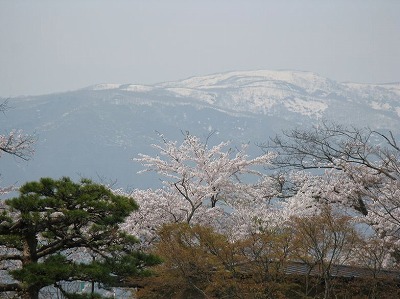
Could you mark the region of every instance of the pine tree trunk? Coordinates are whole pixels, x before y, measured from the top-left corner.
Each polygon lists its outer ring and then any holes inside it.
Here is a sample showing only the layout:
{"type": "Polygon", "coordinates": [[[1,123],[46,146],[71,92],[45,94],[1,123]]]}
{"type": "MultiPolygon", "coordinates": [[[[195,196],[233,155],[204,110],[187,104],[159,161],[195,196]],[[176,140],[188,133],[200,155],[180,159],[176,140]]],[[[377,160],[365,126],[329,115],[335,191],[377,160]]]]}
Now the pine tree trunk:
{"type": "MultiPolygon", "coordinates": [[[[37,248],[37,242],[36,235],[32,232],[27,232],[23,237],[23,248],[22,267],[25,267],[38,261],[36,250],[37,248]]],[[[40,288],[34,285],[30,285],[26,291],[24,291],[21,297],[23,299],[37,299],[39,298],[39,294],[40,288]]]]}
{"type": "Polygon", "coordinates": [[[31,299],[39,299],[39,290],[38,290],[34,289],[36,290],[32,290],[29,292],[30,298],[31,299]]]}
{"type": "Polygon", "coordinates": [[[21,294],[21,299],[39,299],[39,290],[35,289],[29,289],[25,291],[21,294]]]}

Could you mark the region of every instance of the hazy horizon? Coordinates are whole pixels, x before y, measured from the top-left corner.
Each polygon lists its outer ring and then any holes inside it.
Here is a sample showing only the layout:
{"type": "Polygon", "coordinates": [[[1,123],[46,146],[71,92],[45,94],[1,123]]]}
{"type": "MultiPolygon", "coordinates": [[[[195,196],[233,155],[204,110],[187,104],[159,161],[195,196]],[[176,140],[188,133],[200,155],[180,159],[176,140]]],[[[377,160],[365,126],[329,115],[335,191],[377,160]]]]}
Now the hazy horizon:
{"type": "Polygon", "coordinates": [[[219,0],[191,1],[177,0],[163,1],[92,0],[52,1],[48,0],[28,1],[17,0],[13,1],[0,1],[0,97],[12,97],[22,95],[34,95],[73,90],[100,83],[139,84],[152,84],[223,72],[246,70],[291,70],[310,71],[340,82],[348,81],[363,83],[387,83],[400,81],[400,17],[400,1],[345,0],[331,1],[261,1],[219,0]]]}

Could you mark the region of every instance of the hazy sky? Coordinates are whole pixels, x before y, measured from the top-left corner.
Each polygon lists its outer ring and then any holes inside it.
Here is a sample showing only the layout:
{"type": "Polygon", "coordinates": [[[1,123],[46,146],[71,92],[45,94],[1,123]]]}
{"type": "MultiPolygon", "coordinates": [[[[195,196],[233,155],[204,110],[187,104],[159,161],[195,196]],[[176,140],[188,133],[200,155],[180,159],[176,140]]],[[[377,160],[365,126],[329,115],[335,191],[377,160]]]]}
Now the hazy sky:
{"type": "Polygon", "coordinates": [[[400,81],[400,0],[378,0],[318,0],[269,1],[263,0],[139,0],[67,0],[63,1],[49,0],[0,0],[0,96],[5,97],[27,94],[39,94],[76,89],[98,83],[131,83],[146,84],[183,79],[191,76],[236,70],[269,69],[291,69],[312,71],[336,80],[375,83],[400,81]]]}

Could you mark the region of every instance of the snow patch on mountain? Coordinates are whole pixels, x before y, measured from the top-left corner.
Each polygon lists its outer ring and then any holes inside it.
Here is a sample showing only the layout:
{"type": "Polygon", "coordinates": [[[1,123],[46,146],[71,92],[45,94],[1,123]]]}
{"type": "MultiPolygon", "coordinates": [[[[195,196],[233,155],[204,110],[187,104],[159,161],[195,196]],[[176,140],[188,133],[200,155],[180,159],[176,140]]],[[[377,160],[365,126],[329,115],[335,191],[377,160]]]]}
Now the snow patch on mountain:
{"type": "Polygon", "coordinates": [[[103,83],[101,84],[97,84],[92,86],[91,89],[94,90],[101,90],[118,89],[121,85],[122,84],[107,83],[103,83]]]}
{"type": "Polygon", "coordinates": [[[305,100],[297,98],[296,98],[285,102],[284,104],[288,109],[290,111],[299,113],[306,116],[314,117],[318,119],[322,118],[325,110],[328,109],[328,104],[325,103],[321,101],[311,100],[305,100]]]}
{"type": "Polygon", "coordinates": [[[212,105],[215,101],[216,95],[217,94],[201,90],[186,88],[180,88],[174,87],[172,88],[167,88],[165,89],[171,92],[172,92],[177,95],[175,96],[182,97],[190,97],[194,98],[199,99],[212,105]]]}
{"type": "Polygon", "coordinates": [[[256,71],[240,71],[217,74],[205,76],[193,77],[185,80],[173,82],[166,82],[159,85],[163,87],[182,87],[199,89],[206,88],[228,88],[244,86],[251,84],[257,81],[277,81],[288,82],[300,86],[306,90],[311,92],[317,89],[322,85],[329,86],[333,81],[323,78],[316,74],[311,72],[293,71],[280,71],[258,70],[256,71]]]}
{"type": "Polygon", "coordinates": [[[387,90],[392,92],[397,95],[400,96],[400,83],[389,83],[387,84],[382,84],[378,85],[382,88],[388,89],[387,90]]]}
{"type": "Polygon", "coordinates": [[[250,112],[258,114],[269,114],[274,107],[284,107],[290,111],[299,113],[305,116],[310,116],[321,117],[323,113],[327,108],[329,104],[326,98],[333,93],[345,94],[344,87],[338,83],[311,72],[291,71],[279,71],[259,70],[257,71],[239,71],[205,76],[195,77],[180,81],[162,83],[156,86],[175,92],[180,97],[192,97],[208,103],[213,104],[221,108],[228,107],[238,112],[250,112]]]}
{"type": "Polygon", "coordinates": [[[121,90],[135,92],[148,92],[154,90],[154,87],[146,85],[130,84],[128,85],[126,85],[120,88],[121,90]]]}
{"type": "Polygon", "coordinates": [[[392,106],[387,103],[377,102],[378,101],[373,101],[368,104],[372,107],[371,108],[378,110],[388,110],[392,109],[392,106]]]}

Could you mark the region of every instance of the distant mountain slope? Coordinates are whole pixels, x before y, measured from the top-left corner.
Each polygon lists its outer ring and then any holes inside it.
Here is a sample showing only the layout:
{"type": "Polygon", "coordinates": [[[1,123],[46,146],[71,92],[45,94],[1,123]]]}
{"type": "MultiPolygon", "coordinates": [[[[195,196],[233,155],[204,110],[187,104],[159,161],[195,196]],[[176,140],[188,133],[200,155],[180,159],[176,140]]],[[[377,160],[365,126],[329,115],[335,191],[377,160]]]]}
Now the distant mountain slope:
{"type": "Polygon", "coordinates": [[[232,140],[237,144],[243,142],[257,143],[265,141],[272,135],[296,126],[310,126],[324,119],[357,126],[370,126],[376,129],[389,129],[399,134],[400,128],[400,84],[371,84],[339,83],[310,72],[288,71],[260,71],[232,72],[192,78],[175,82],[169,82],[148,86],[133,84],[100,84],[75,91],[32,97],[11,98],[8,103],[14,108],[0,118],[0,124],[4,131],[14,128],[37,134],[38,140],[34,160],[27,162],[17,162],[12,158],[4,156],[0,159],[0,172],[4,184],[36,179],[45,176],[57,177],[67,175],[75,178],[81,176],[90,177],[96,180],[100,177],[109,180],[117,180],[120,187],[145,187],[154,184],[154,177],[136,175],[139,166],[130,160],[139,153],[152,151],[150,144],[158,141],[156,131],[162,133],[169,139],[181,139],[181,131],[188,131],[203,137],[216,130],[213,141],[232,140]]]}

